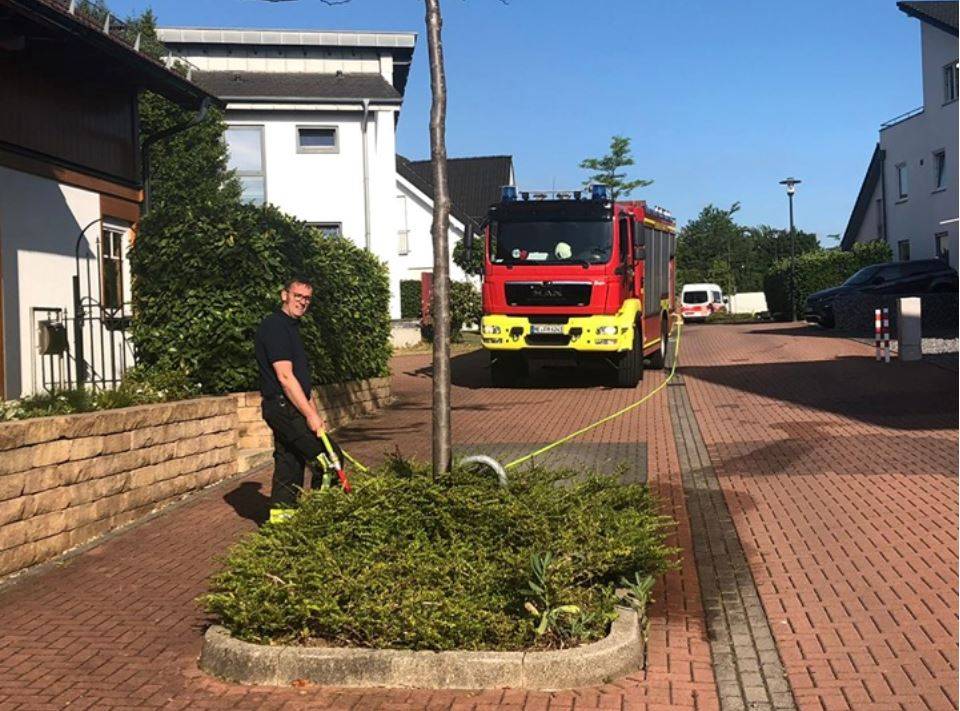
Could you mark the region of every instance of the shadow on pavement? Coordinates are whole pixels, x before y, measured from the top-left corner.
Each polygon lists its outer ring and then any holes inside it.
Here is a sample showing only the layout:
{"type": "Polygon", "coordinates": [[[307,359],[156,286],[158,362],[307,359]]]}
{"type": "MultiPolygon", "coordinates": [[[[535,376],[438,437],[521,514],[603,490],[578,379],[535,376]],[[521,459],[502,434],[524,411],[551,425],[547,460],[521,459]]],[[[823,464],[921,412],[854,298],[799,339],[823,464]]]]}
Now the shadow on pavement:
{"type": "Polygon", "coordinates": [[[683,366],[682,372],[684,376],[758,395],[768,399],[835,414],[882,427],[905,430],[940,429],[956,429],[958,425],[958,377],[956,372],[930,366],[924,363],[878,363],[871,357],[843,357],[832,360],[710,366],[683,366]]]}
{"type": "Polygon", "coordinates": [[[224,495],[223,500],[232,507],[239,516],[252,521],[258,525],[262,525],[269,518],[269,497],[261,493],[262,484],[258,482],[246,481],[224,495]]]}
{"type": "MultiPolygon", "coordinates": [[[[511,390],[538,389],[601,388],[605,390],[613,390],[614,373],[612,368],[601,362],[577,365],[538,363],[531,364],[529,376],[521,379],[517,386],[511,390]]],[[[480,350],[456,356],[451,359],[451,381],[454,386],[470,389],[494,389],[490,380],[489,356],[486,351],[480,350]]],[[[432,378],[433,370],[432,365],[427,365],[405,373],[410,376],[432,378]]],[[[648,365],[646,373],[651,373],[648,365]]],[[[511,401],[512,406],[519,403],[511,401]]]]}

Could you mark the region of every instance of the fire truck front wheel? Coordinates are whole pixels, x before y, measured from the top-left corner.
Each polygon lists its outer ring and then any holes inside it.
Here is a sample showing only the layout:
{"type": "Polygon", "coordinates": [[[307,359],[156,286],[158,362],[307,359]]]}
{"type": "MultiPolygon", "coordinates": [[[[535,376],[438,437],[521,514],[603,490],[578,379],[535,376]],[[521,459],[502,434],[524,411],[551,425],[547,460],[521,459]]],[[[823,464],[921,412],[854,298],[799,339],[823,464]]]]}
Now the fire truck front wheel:
{"type": "Polygon", "coordinates": [[[664,314],[661,319],[662,324],[661,329],[660,342],[658,346],[658,350],[651,356],[651,366],[655,369],[662,369],[667,367],[670,331],[669,326],[669,317],[664,314]]]}
{"type": "Polygon", "coordinates": [[[643,377],[643,362],[642,331],[638,323],[633,329],[633,340],[631,350],[620,355],[617,365],[617,386],[623,388],[635,388],[643,377]]]}
{"type": "Polygon", "coordinates": [[[514,387],[521,378],[527,375],[529,371],[527,361],[523,354],[517,353],[501,353],[491,353],[491,362],[490,366],[492,386],[497,387],[514,387]]]}

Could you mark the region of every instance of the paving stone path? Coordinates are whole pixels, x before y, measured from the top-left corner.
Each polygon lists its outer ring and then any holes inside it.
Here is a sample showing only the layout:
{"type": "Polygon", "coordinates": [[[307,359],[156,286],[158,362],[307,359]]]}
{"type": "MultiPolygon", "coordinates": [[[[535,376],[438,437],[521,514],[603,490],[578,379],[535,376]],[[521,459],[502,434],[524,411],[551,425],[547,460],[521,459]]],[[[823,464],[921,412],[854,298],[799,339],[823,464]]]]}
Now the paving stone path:
{"type": "MultiPolygon", "coordinates": [[[[241,687],[205,677],[195,667],[205,620],[195,602],[225,549],[265,515],[269,472],[260,471],[226,483],[102,544],[0,588],[0,709],[80,708],[627,709],[783,707],[792,700],[801,708],[957,708],[957,371],[921,365],[874,365],[869,347],[793,326],[688,327],[683,343],[683,397],[672,386],[635,412],[592,431],[550,464],[646,455],[640,471],[678,524],[670,540],[683,551],[682,565],[656,586],[648,669],[599,687],[556,693],[491,690],[474,692],[241,687]]],[[[663,382],[662,373],[650,373],[634,393],[610,388],[596,372],[541,370],[524,389],[489,389],[483,353],[472,353],[454,360],[454,437],[460,451],[489,446],[505,455],[528,444],[550,441],[628,404],[663,382]]],[[[427,356],[402,356],[393,360],[396,407],[343,429],[339,439],[363,461],[375,462],[398,447],[406,454],[428,458],[430,373],[427,356]]]]}

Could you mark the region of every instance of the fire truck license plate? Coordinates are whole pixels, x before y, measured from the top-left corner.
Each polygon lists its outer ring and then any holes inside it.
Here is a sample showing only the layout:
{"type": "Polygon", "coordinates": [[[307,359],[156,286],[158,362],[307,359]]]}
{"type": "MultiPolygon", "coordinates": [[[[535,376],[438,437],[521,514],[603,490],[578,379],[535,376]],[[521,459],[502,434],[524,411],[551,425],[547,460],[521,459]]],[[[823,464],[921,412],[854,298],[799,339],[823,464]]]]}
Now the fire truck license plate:
{"type": "Polygon", "coordinates": [[[562,324],[531,324],[531,334],[563,334],[563,328],[562,324]]]}

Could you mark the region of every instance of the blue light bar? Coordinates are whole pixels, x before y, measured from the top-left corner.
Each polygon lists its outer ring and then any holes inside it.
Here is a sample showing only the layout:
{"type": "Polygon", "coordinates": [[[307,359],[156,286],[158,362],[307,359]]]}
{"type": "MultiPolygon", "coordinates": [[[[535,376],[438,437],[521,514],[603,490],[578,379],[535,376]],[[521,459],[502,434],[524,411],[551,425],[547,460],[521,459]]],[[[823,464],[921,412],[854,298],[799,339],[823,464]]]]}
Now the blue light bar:
{"type": "Polygon", "coordinates": [[[591,200],[596,200],[605,201],[609,199],[608,188],[606,185],[596,184],[592,184],[590,187],[591,200]]]}
{"type": "Polygon", "coordinates": [[[505,202],[508,201],[517,201],[517,190],[515,186],[508,185],[501,188],[501,200],[505,202]]]}

